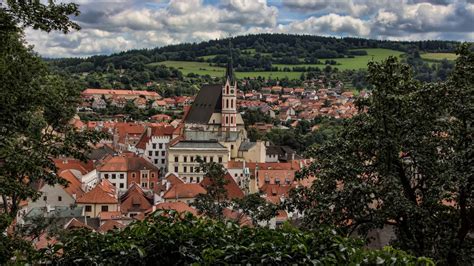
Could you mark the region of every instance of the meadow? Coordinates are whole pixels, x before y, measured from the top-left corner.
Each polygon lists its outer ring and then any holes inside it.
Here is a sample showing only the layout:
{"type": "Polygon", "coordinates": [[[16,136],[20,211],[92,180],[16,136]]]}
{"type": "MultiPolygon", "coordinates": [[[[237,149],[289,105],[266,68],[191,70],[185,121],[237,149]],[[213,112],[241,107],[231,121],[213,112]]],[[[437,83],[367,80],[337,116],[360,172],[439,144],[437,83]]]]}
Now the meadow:
{"type": "MultiPolygon", "coordinates": [[[[339,64],[330,66],[332,67],[336,67],[340,70],[350,70],[363,69],[367,68],[367,63],[371,61],[380,61],[389,57],[392,56],[400,57],[403,53],[395,50],[376,48],[359,50],[366,50],[369,55],[360,56],[356,56],[353,58],[345,58],[333,59],[339,64]]],[[[185,75],[192,73],[202,75],[209,75],[213,77],[216,77],[224,75],[225,69],[222,67],[212,66],[205,62],[175,61],[165,61],[148,64],[151,65],[164,65],[168,67],[173,67],[178,69],[185,75]]],[[[240,78],[248,77],[252,78],[260,76],[267,78],[271,77],[280,79],[286,77],[292,79],[299,78],[302,72],[265,71],[260,72],[256,71],[254,72],[236,72],[237,77],[240,78]]],[[[318,67],[322,69],[327,65],[321,64],[299,64],[295,65],[283,64],[273,64],[281,70],[285,67],[293,68],[291,67],[318,67]]],[[[205,59],[212,57],[216,55],[208,55],[208,56],[201,57],[205,59]]],[[[324,62],[326,59],[319,59],[324,62]]],[[[248,51],[251,53],[256,51],[248,51]]]]}
{"type": "Polygon", "coordinates": [[[453,61],[457,59],[457,55],[453,53],[422,53],[424,54],[420,54],[420,57],[425,60],[430,61],[440,61],[444,59],[446,59],[449,61],[453,61]]]}

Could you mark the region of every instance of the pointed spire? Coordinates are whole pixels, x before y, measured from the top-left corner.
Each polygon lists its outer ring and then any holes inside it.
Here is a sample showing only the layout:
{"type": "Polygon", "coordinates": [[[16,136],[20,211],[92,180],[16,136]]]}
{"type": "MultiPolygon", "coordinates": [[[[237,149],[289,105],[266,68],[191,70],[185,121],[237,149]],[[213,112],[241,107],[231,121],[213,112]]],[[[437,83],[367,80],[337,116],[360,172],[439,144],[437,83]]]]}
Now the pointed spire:
{"type": "Polygon", "coordinates": [[[229,53],[227,66],[226,71],[226,79],[230,81],[229,82],[232,86],[235,82],[235,77],[232,64],[233,63],[232,56],[232,50],[231,41],[229,38],[229,53]]]}

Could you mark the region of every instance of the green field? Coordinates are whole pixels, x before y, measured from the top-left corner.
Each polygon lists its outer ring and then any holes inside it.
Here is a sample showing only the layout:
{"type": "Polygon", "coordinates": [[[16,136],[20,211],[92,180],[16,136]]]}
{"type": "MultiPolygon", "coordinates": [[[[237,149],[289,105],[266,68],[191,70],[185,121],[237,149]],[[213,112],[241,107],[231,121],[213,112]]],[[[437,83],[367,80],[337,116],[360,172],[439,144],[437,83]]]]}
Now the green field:
{"type": "MultiPolygon", "coordinates": [[[[360,56],[356,56],[353,58],[345,58],[333,59],[339,64],[330,66],[332,67],[336,67],[340,70],[359,69],[363,69],[367,68],[367,63],[372,60],[376,61],[380,61],[389,57],[390,56],[394,56],[398,57],[404,53],[402,52],[388,49],[376,48],[370,49],[354,49],[357,50],[366,50],[369,55],[360,56]]],[[[316,67],[323,68],[326,66],[323,64],[300,64],[296,65],[278,64],[273,65],[280,68],[289,67],[290,69],[297,66],[302,67],[316,67]]],[[[326,59],[320,59],[323,63],[326,59]]]]}
{"type": "Polygon", "coordinates": [[[421,58],[427,60],[440,61],[444,59],[446,59],[452,61],[456,60],[457,59],[457,55],[453,53],[423,53],[425,54],[420,54],[421,58]]]}
{"type": "MultiPolygon", "coordinates": [[[[353,69],[362,69],[367,68],[367,63],[372,60],[377,61],[381,61],[391,55],[398,57],[404,53],[398,51],[387,49],[373,48],[375,49],[362,49],[367,51],[369,55],[361,56],[356,56],[353,58],[347,58],[333,59],[338,62],[338,65],[334,65],[331,67],[336,67],[340,70],[353,69]]],[[[164,65],[168,67],[173,67],[178,69],[185,75],[192,73],[202,75],[208,75],[215,77],[223,76],[225,71],[223,67],[210,66],[207,62],[174,61],[164,61],[148,64],[151,65],[164,65]]],[[[264,72],[236,72],[237,78],[252,77],[256,77],[260,76],[266,78],[270,77],[275,78],[282,78],[287,77],[291,79],[300,78],[301,72],[283,72],[279,71],[275,72],[266,71],[264,72]]],[[[322,68],[326,66],[322,64],[301,64],[295,65],[275,64],[273,65],[281,68],[288,67],[303,66],[308,67],[310,66],[322,68]]],[[[216,55],[208,55],[201,58],[210,58],[216,55]]]]}
{"type": "MultiPolygon", "coordinates": [[[[211,66],[206,62],[200,62],[178,61],[164,61],[148,64],[151,65],[164,65],[168,67],[173,67],[178,69],[185,75],[192,73],[202,75],[209,75],[215,77],[223,76],[225,72],[225,68],[221,67],[211,66]]],[[[270,77],[275,78],[282,78],[287,77],[291,79],[300,77],[301,72],[279,72],[264,71],[260,72],[236,72],[236,76],[239,78],[249,77],[251,78],[260,76],[266,78],[270,77]]]]}

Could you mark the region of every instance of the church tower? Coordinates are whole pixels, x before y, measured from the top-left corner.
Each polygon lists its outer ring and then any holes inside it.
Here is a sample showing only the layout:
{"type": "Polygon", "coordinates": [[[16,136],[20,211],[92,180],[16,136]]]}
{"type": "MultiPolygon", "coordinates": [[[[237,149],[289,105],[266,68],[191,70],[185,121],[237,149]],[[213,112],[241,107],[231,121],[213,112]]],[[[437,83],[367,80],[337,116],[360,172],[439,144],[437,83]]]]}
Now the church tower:
{"type": "Polygon", "coordinates": [[[222,89],[222,111],[221,124],[223,131],[237,131],[237,82],[233,71],[232,60],[232,56],[231,45],[229,41],[229,58],[226,70],[226,81],[222,89]]]}

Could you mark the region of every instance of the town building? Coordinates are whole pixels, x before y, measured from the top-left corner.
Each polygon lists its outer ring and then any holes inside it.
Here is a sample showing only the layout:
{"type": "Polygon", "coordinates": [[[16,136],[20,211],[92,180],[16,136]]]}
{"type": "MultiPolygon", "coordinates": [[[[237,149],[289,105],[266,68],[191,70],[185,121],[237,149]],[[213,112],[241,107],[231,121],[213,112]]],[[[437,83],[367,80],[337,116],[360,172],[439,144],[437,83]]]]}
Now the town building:
{"type": "Polygon", "coordinates": [[[143,158],[132,154],[123,154],[119,155],[113,156],[105,160],[102,164],[97,167],[97,173],[100,180],[108,180],[115,187],[119,190],[127,190],[133,183],[138,184],[145,190],[149,190],[158,191],[159,177],[159,169],[151,163],[143,158]]]}

